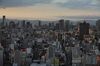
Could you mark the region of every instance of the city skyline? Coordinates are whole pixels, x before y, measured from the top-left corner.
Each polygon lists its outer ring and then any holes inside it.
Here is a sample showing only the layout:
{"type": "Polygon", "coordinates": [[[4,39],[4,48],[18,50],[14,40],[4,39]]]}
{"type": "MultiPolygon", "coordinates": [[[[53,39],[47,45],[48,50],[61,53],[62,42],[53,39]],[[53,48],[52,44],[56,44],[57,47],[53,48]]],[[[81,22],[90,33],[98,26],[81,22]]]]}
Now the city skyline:
{"type": "Polygon", "coordinates": [[[0,0],[0,17],[2,17],[2,15],[6,15],[9,18],[27,19],[25,18],[30,19],[52,19],[56,20],[54,19],[66,18],[64,19],[71,17],[76,17],[78,18],[79,16],[79,19],[83,19],[81,18],[85,19],[86,16],[89,19],[98,19],[100,16],[100,11],[99,13],[100,9],[100,4],[99,0],[83,0],[85,1],[81,0],[7,0],[9,1],[4,0],[0,0]]]}
{"type": "Polygon", "coordinates": [[[100,0],[0,0],[0,66],[100,66],[100,0]]]}

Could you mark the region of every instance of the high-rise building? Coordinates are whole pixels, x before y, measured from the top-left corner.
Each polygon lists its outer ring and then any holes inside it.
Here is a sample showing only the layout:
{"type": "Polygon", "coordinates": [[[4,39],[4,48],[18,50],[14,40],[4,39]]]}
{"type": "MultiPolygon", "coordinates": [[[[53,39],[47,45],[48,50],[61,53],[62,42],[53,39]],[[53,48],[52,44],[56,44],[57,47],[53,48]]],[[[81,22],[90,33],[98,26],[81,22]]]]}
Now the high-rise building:
{"type": "Polygon", "coordinates": [[[69,31],[69,22],[71,21],[67,20],[65,22],[65,31],[69,31]]]}
{"type": "Polygon", "coordinates": [[[41,24],[42,24],[40,20],[38,23],[39,28],[40,26],[41,28],[41,24]]]}
{"type": "Polygon", "coordinates": [[[3,16],[3,21],[2,21],[4,25],[6,17],[7,16],[3,16]]]}
{"type": "Polygon", "coordinates": [[[52,22],[51,24],[51,21],[48,25],[49,29],[54,29],[54,23],[52,22]]]}
{"type": "Polygon", "coordinates": [[[96,27],[99,32],[100,30],[100,20],[96,21],[96,27]]]}
{"type": "Polygon", "coordinates": [[[89,33],[89,24],[88,22],[87,24],[85,20],[84,22],[79,24],[79,31],[80,39],[82,40],[84,36],[84,35],[88,35],[89,33]]]}
{"type": "Polygon", "coordinates": [[[63,31],[64,29],[64,20],[62,19],[60,20],[59,21],[59,30],[63,31]]]}
{"type": "Polygon", "coordinates": [[[50,24],[52,23],[49,23],[49,27],[50,29],[52,25],[50,24]]]}
{"type": "Polygon", "coordinates": [[[55,30],[59,30],[59,23],[56,23],[55,28],[54,26],[55,30]]]}
{"type": "Polygon", "coordinates": [[[32,28],[32,26],[31,22],[27,22],[26,25],[27,28],[32,28]]]}
{"type": "Polygon", "coordinates": [[[99,38],[100,36],[100,20],[97,20],[96,23],[96,28],[97,32],[95,36],[99,38]]]}
{"type": "Polygon", "coordinates": [[[25,20],[23,20],[22,23],[22,27],[25,27],[25,20]]]}
{"type": "Polygon", "coordinates": [[[4,26],[5,24],[6,16],[3,16],[2,19],[1,26],[4,26]]]}

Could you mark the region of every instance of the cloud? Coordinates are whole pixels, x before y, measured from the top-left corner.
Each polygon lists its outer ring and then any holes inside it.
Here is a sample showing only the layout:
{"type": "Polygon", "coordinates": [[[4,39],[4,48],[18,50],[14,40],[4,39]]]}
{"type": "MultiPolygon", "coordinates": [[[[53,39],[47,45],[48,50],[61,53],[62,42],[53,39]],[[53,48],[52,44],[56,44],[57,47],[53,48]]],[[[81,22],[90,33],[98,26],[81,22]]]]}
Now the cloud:
{"type": "Polygon", "coordinates": [[[77,9],[100,9],[100,0],[68,0],[64,1],[66,0],[63,0],[59,1],[61,0],[56,0],[56,3],[54,0],[54,3],[60,6],[67,8],[71,8],[74,9],[72,8],[77,9]],[[61,3],[61,1],[62,1],[62,2],[61,3]]]}
{"type": "Polygon", "coordinates": [[[92,0],[90,4],[92,4],[90,5],[98,8],[100,8],[100,0],[92,0]]]}
{"type": "Polygon", "coordinates": [[[52,3],[62,3],[63,4],[69,1],[70,0],[53,0],[52,3]]]}
{"type": "Polygon", "coordinates": [[[0,6],[5,7],[16,7],[21,6],[19,7],[24,6],[30,6],[38,4],[42,4],[41,3],[43,4],[48,3],[51,1],[49,0],[0,0],[0,6]]]}
{"type": "Polygon", "coordinates": [[[72,8],[77,9],[100,9],[100,0],[0,0],[0,6],[3,7],[16,7],[29,6],[36,6],[38,4],[44,5],[45,4],[49,4],[47,5],[52,4],[62,8],[67,8],[74,9],[72,8]]]}

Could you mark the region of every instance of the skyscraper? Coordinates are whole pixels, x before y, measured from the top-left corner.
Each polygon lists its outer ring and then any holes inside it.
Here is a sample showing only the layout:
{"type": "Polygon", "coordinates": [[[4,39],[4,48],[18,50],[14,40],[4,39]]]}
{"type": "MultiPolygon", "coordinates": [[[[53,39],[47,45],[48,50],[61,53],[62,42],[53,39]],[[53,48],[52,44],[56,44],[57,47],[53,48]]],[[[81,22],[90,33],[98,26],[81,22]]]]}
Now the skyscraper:
{"type": "Polygon", "coordinates": [[[4,24],[6,17],[7,16],[3,16],[3,21],[2,21],[4,24]]]}
{"type": "Polygon", "coordinates": [[[27,22],[26,25],[27,28],[32,28],[32,26],[31,22],[27,22]]]}
{"type": "Polygon", "coordinates": [[[6,25],[5,24],[6,16],[3,16],[2,19],[1,27],[2,26],[6,25]]]}
{"type": "Polygon", "coordinates": [[[54,26],[55,30],[59,30],[59,23],[56,23],[55,28],[54,26]]]}
{"type": "Polygon", "coordinates": [[[96,23],[96,27],[99,32],[100,30],[100,20],[97,20],[96,23]]]}
{"type": "Polygon", "coordinates": [[[59,21],[59,30],[63,31],[64,29],[64,20],[62,19],[60,20],[59,21]]]}
{"type": "Polygon", "coordinates": [[[25,28],[25,24],[26,26],[25,21],[26,20],[23,20],[22,23],[22,27],[25,28]]]}
{"type": "Polygon", "coordinates": [[[89,33],[89,24],[88,22],[87,24],[85,20],[84,22],[79,24],[79,31],[80,39],[82,40],[84,36],[84,35],[88,35],[89,33]]]}
{"type": "Polygon", "coordinates": [[[39,27],[41,27],[41,21],[39,21],[38,24],[39,27]]]}
{"type": "Polygon", "coordinates": [[[69,22],[71,21],[67,20],[65,22],[65,31],[69,31],[69,22]]]}

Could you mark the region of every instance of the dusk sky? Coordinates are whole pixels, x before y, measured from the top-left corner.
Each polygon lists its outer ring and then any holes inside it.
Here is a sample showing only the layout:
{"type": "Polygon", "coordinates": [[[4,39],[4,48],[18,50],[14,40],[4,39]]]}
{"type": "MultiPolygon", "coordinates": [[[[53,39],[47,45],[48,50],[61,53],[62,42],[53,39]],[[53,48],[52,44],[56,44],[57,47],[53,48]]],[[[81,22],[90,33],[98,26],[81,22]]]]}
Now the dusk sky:
{"type": "Polygon", "coordinates": [[[25,18],[30,19],[58,19],[62,17],[66,18],[69,17],[80,17],[78,16],[94,17],[92,16],[96,17],[94,16],[99,17],[100,15],[100,0],[0,0],[0,17],[2,17],[2,15],[6,15],[9,18],[14,18],[25,19],[23,18],[27,19],[25,18]]]}

